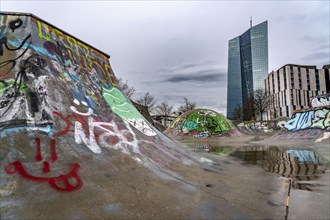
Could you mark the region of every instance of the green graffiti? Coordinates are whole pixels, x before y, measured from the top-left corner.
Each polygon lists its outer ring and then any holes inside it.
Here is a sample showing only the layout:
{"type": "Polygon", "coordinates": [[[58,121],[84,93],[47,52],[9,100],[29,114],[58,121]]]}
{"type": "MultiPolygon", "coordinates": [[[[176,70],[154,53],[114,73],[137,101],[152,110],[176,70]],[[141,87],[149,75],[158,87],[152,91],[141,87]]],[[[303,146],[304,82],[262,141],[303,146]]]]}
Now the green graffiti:
{"type": "Polygon", "coordinates": [[[142,116],[131,103],[129,103],[126,97],[122,94],[120,90],[114,87],[110,89],[107,89],[103,88],[103,96],[105,100],[106,100],[112,111],[122,118],[127,120],[132,119],[142,119],[142,116]]]}
{"type": "Polygon", "coordinates": [[[106,101],[113,112],[126,121],[132,126],[139,130],[140,131],[144,134],[148,136],[155,136],[156,134],[149,126],[143,117],[137,110],[128,100],[122,93],[119,89],[118,89],[114,87],[110,89],[107,89],[103,88],[103,96],[106,101]]]}
{"type": "MultiPolygon", "coordinates": [[[[220,133],[226,131],[227,131],[233,128],[233,124],[229,121],[223,116],[222,115],[212,111],[206,110],[200,110],[202,109],[192,112],[184,117],[184,116],[174,122],[175,124],[179,123],[180,119],[183,123],[182,129],[184,132],[195,131],[199,132],[220,133]]],[[[174,127],[173,124],[172,127],[174,127]]]]}
{"type": "Polygon", "coordinates": [[[310,127],[315,128],[319,128],[323,129],[327,127],[329,127],[330,117],[329,111],[330,112],[328,109],[319,109],[315,111],[314,118],[312,119],[312,123],[310,127]]]}
{"type": "MultiPolygon", "coordinates": [[[[0,81],[0,95],[4,94],[7,91],[11,88],[13,88],[15,84],[15,80],[13,79],[7,79],[9,80],[0,81]]],[[[15,91],[18,91],[22,92],[26,93],[27,91],[27,86],[22,83],[21,83],[18,89],[18,90],[15,87],[15,91]]]]}

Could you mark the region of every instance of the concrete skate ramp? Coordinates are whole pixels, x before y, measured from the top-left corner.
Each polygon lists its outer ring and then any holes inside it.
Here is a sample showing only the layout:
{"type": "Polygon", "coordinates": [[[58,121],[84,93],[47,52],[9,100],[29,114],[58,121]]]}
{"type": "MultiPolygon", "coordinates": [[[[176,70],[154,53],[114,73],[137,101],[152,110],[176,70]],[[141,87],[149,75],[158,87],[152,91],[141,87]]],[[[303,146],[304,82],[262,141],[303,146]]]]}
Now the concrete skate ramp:
{"type": "Polygon", "coordinates": [[[267,204],[265,197],[261,198],[256,189],[244,196],[239,192],[243,189],[227,187],[234,181],[235,176],[227,175],[224,179],[219,167],[210,167],[197,161],[211,162],[186,152],[185,147],[167,138],[151,126],[132,105],[117,86],[115,77],[109,62],[109,56],[69,34],[30,14],[1,13],[0,22],[0,183],[0,219],[114,219],[151,219],[158,218],[163,219],[204,218],[215,219],[268,217],[277,208],[266,206],[256,212],[260,204],[248,202],[250,198],[258,198],[267,204]]]}

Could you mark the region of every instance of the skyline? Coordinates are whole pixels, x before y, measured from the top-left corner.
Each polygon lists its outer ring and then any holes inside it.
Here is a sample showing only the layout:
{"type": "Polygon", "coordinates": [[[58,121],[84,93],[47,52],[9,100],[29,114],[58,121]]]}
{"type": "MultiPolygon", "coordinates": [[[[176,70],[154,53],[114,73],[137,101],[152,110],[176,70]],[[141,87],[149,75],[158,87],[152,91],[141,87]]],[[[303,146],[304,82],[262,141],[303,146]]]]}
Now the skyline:
{"type": "Polygon", "coordinates": [[[133,97],[137,99],[147,92],[153,95],[160,102],[167,101],[171,104],[179,103],[176,107],[183,102],[183,97],[187,97],[191,101],[196,102],[197,106],[208,108],[224,113],[226,108],[228,47],[228,41],[244,32],[250,28],[250,17],[252,16],[253,26],[264,21],[268,20],[269,52],[269,72],[276,70],[287,64],[315,65],[319,68],[330,63],[329,52],[329,2],[325,1],[256,2],[198,1],[122,1],[63,1],[59,2],[51,1],[12,1],[2,0],[0,4],[1,11],[31,13],[110,55],[110,62],[117,77],[125,80],[138,91],[133,97]]]}

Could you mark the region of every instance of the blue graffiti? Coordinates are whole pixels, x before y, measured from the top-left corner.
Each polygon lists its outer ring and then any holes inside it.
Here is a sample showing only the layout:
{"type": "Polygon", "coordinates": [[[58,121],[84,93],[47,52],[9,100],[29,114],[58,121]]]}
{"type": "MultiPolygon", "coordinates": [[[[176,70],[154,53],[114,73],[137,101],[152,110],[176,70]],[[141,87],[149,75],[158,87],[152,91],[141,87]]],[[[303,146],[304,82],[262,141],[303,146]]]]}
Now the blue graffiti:
{"type": "MultiPolygon", "coordinates": [[[[27,43],[22,46],[23,49],[28,49],[26,48],[32,49],[36,52],[37,52],[43,55],[48,56],[48,57],[57,61],[59,61],[57,57],[57,56],[50,54],[45,48],[36,46],[32,44],[27,44],[27,43]]],[[[15,35],[16,41],[11,40],[7,40],[8,44],[10,44],[12,46],[17,47],[21,45],[23,41],[22,39],[15,35]]]]}
{"type": "Polygon", "coordinates": [[[293,131],[307,128],[311,126],[312,124],[312,120],[314,117],[314,111],[309,111],[307,112],[298,112],[294,114],[290,120],[288,120],[285,126],[288,130],[293,130],[293,131]]]}
{"type": "Polygon", "coordinates": [[[289,130],[291,131],[295,131],[309,128],[328,129],[329,129],[330,125],[330,109],[326,108],[322,108],[324,109],[315,109],[303,112],[297,112],[292,116],[290,120],[289,119],[284,127],[289,130]]]}
{"type": "Polygon", "coordinates": [[[188,131],[192,130],[197,129],[198,124],[197,123],[195,120],[187,120],[184,122],[183,129],[184,130],[188,130],[188,131]]]}
{"type": "Polygon", "coordinates": [[[22,126],[10,128],[5,128],[1,131],[0,129],[1,137],[5,137],[12,134],[14,132],[21,132],[28,131],[34,133],[34,132],[38,133],[42,133],[47,135],[50,137],[52,137],[54,132],[53,133],[53,129],[51,125],[48,125],[44,127],[42,126],[36,126],[32,125],[34,126],[22,126]]]}

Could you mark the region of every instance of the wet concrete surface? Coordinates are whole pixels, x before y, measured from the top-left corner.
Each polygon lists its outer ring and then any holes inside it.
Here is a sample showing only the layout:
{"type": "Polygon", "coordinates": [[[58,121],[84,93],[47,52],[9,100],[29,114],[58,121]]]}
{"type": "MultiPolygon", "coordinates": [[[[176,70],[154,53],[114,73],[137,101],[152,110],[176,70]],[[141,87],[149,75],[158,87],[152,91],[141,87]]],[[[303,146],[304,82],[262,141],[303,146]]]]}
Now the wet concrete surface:
{"type": "MultiPolygon", "coordinates": [[[[248,145],[246,143],[242,147],[235,145],[221,145],[221,141],[215,141],[211,142],[208,140],[205,144],[199,139],[197,143],[186,143],[191,150],[213,161],[213,166],[222,168],[222,175],[230,175],[233,179],[231,186],[237,188],[229,196],[234,197],[239,196],[242,198],[246,198],[248,203],[259,203],[260,210],[267,206],[270,210],[274,208],[274,213],[269,215],[269,219],[276,219],[273,214],[279,211],[283,219],[329,219],[330,215],[329,209],[330,181],[330,165],[327,157],[330,146],[325,145],[321,146],[300,147],[298,146],[276,146],[248,145]],[[252,192],[259,194],[256,196],[252,196],[252,192]],[[259,200],[258,196],[264,198],[259,200]]],[[[238,216],[230,216],[234,218],[241,218],[238,216]]],[[[245,216],[243,219],[252,217],[245,216]]]]}
{"type": "MultiPolygon", "coordinates": [[[[81,165],[80,176],[84,183],[80,190],[69,193],[62,193],[50,188],[48,184],[29,181],[16,174],[8,175],[4,171],[10,161],[7,157],[0,162],[1,188],[0,193],[1,197],[0,206],[1,219],[285,219],[285,215],[290,219],[329,219],[329,162],[319,151],[304,147],[282,147],[251,145],[243,138],[241,143],[229,144],[222,141],[216,141],[216,146],[209,143],[193,143],[188,146],[176,144],[173,150],[166,148],[171,155],[178,155],[177,148],[192,153],[186,155],[198,162],[191,165],[184,165],[173,160],[163,165],[159,162],[164,160],[153,144],[145,142],[143,146],[151,155],[144,154],[144,161],[149,161],[148,166],[134,160],[132,155],[126,155],[116,150],[105,151],[102,155],[94,156],[87,153],[80,149],[75,150],[79,157],[69,154],[71,148],[61,149],[67,153],[62,155],[71,161],[80,161],[81,165]],[[290,197],[288,202],[288,191],[291,184],[290,197]],[[153,163],[152,158],[156,158],[153,163]]],[[[21,154],[8,151],[8,156],[23,157],[19,160],[26,165],[29,171],[33,171],[33,165],[38,165],[25,158],[31,154],[33,159],[34,152],[29,152],[30,146],[19,145],[21,154]]],[[[53,172],[59,172],[67,167],[66,158],[59,160],[58,168],[53,172]]],[[[14,139],[20,143],[21,139],[18,137],[14,139]]]]}

